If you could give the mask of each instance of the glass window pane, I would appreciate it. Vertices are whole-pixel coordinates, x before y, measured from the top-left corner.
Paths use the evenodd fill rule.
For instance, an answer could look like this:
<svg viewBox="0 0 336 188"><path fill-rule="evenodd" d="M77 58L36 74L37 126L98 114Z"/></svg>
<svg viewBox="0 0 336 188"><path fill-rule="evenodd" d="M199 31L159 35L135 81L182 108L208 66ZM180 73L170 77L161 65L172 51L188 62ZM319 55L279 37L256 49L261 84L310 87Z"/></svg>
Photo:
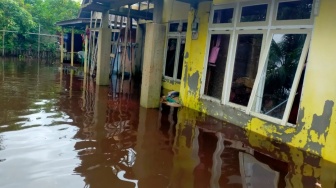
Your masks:
<svg viewBox="0 0 336 188"><path fill-rule="evenodd" d="M170 23L169 26L169 32L178 32L178 29L179 23Z"/></svg>
<svg viewBox="0 0 336 188"><path fill-rule="evenodd" d="M184 58L185 42L186 42L185 38L183 38L181 39L180 48L178 60L178 66L177 79L181 79L183 64Z"/></svg>
<svg viewBox="0 0 336 188"><path fill-rule="evenodd" d="M310 19L311 11L312 11L313 1L311 0L302 0L298 1L284 2L279 3L277 14L277 20L289 20L306 19Z"/></svg>
<svg viewBox="0 0 336 188"><path fill-rule="evenodd" d="M254 82L258 69L259 60L261 49L262 44L263 34L239 34L238 39L234 67L232 80L230 97L229 101L240 105L247 106L250 96Z"/></svg>
<svg viewBox="0 0 336 188"><path fill-rule="evenodd" d="M219 9L214 11L213 23L232 23L233 13L234 9L232 8L228 8L230 9Z"/></svg>
<svg viewBox="0 0 336 188"><path fill-rule="evenodd" d="M176 52L177 38L170 38L169 37L168 42L166 57L165 72L165 76L173 77L174 73L174 69L175 59Z"/></svg>
<svg viewBox="0 0 336 188"><path fill-rule="evenodd" d="M212 34L211 37L210 46L209 51L208 66L206 74L206 78L205 85L204 94L218 99L221 99L224 80L224 76L227 58L230 38L230 34Z"/></svg>
<svg viewBox="0 0 336 188"><path fill-rule="evenodd" d="M267 115L277 118L282 119L295 75L302 51L306 37L306 34L274 34L273 37L269 53L263 90L262 95L257 97L261 103L261 107L260 112Z"/></svg>
<svg viewBox="0 0 336 188"><path fill-rule="evenodd" d="M185 21L182 25L182 32L186 32L187 30L188 23L186 22Z"/></svg>
<svg viewBox="0 0 336 188"><path fill-rule="evenodd" d="M264 4L260 5L256 5L243 7L242 10L240 22L251 22L260 21L264 21L266 20L267 10L268 5L267 4Z"/></svg>
<svg viewBox="0 0 336 188"><path fill-rule="evenodd" d="M179 28L180 23L170 23L169 26L169 32L186 32L187 30L188 23L187 22L183 22L182 24L181 22L181 28Z"/></svg>

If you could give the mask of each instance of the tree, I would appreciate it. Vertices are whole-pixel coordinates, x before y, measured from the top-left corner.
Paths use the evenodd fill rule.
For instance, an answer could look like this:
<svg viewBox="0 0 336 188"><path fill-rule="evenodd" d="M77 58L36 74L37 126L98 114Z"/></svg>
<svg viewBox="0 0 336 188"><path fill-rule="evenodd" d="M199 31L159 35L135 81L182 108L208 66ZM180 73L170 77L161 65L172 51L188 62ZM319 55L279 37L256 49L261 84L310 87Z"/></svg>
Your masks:
<svg viewBox="0 0 336 188"><path fill-rule="evenodd" d="M26 0L26 6L27 8L35 18L34 22L41 24L43 31L45 31L49 33L54 33L58 31L58 33L61 29L62 28L55 26L56 22L64 20L76 18L78 14L80 8L80 4L79 3L72 0Z"/></svg>
<svg viewBox="0 0 336 188"><path fill-rule="evenodd" d="M263 98L263 111L267 114L275 117L282 118L292 86L293 82L298 66L303 47L306 39L306 34L277 34L273 36L273 37L269 53L267 65L266 76Z"/></svg>
<svg viewBox="0 0 336 188"><path fill-rule="evenodd" d="M62 28L55 26L56 22L69 19L76 18L80 8L80 4L72 0L0 0L0 29L12 30L13 31L18 31L18 33L6 33L5 42L5 49L12 49L37 49L38 35L29 35L27 32L38 33L40 27L42 33L57 34ZM55 48L55 41L41 39L41 48Z"/></svg>
<svg viewBox="0 0 336 188"><path fill-rule="evenodd" d="M1 1L0 2L0 20L1 20L0 24L0 28L3 29L19 31L19 33L24 33L30 30L35 24L33 21L32 16L27 10L22 7L20 7L18 3L12 0L3 0Z"/></svg>

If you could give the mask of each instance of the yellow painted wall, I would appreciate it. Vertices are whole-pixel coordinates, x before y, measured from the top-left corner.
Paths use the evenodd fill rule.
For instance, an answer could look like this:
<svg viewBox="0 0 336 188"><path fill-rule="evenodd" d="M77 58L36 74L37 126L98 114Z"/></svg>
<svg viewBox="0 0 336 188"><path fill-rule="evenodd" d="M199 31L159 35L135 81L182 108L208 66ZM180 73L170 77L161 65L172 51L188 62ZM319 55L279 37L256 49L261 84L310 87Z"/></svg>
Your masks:
<svg viewBox="0 0 336 188"><path fill-rule="evenodd" d="M203 68L205 53L206 42L208 33L208 23L210 12L211 2L204 2L200 3L197 12L194 10L190 10L188 18L188 30L186 38L185 59L182 74L181 86L180 93L184 106L201 111L205 111L201 107L201 102L199 101L200 95L201 81L203 72ZM200 19L199 24L199 30L198 39L192 41L191 25L194 19L195 14Z"/></svg>
<svg viewBox="0 0 336 188"><path fill-rule="evenodd" d="M333 103L332 114L330 120L330 124L329 129L325 131L327 135L325 139L323 134L319 134L316 138L318 143L325 144L325 146L322 150L322 157L329 161L336 162L336 109L335 105L336 97L336 88L335 84L336 80L336 34L336 26L334 18L336 17L336 1L319 1L321 2L318 16L316 17L314 30L311 44L309 60L307 68L305 84L303 91L302 106L305 110L304 118L308 130L309 125L313 124L313 120L314 114L321 115L326 102ZM330 177L336 178L336 172L329 172L327 169L321 172L326 177L332 178ZM333 187L331 184L325 187ZM327 183L327 178L323 180Z"/></svg>
<svg viewBox="0 0 336 188"><path fill-rule="evenodd" d="M251 131L259 134L268 137L287 143L291 146L308 151L321 156L326 160L336 163L336 110L335 106L336 96L336 25L334 19L336 16L336 1L321 1L319 13L316 17L309 54L303 91L302 103L299 114L299 124L295 127L281 126L245 114L236 109L213 103L200 99L200 92L206 48L206 42L208 34L208 24L211 2L204 2L199 4L197 15L200 19L199 30L199 36L197 40L191 40L191 24L195 14L193 10L189 11L187 39L186 42L185 59L180 90L180 95L183 105L190 108L209 114L232 123L239 121L238 125ZM260 141L249 137L251 145L256 145L260 146ZM233 0L214 0L214 4L233 2ZM215 108L221 108L222 110L214 112ZM336 171L334 175L336 178Z"/></svg>
<svg viewBox="0 0 336 188"><path fill-rule="evenodd" d="M180 83L178 82L176 82L168 80L164 80L162 84L162 87L167 90L170 91L180 91Z"/></svg>
<svg viewBox="0 0 336 188"><path fill-rule="evenodd" d="M174 186L172 187L193 187L192 182L193 174L197 165L199 164L199 160L197 157L198 151L198 147L188 147L187 142L191 143L196 141L198 138L197 129L202 129L208 132L221 132L227 140L234 139L235 142L245 142L245 140L249 140L251 149L257 151L261 149L262 153L278 160L288 163L288 173L285 178L287 187L300 188L311 187L315 187L314 180L322 184L322 187L334 187L335 181L336 179L334 169L336 168L336 164L322 159L316 156L303 151L299 148L288 146L275 142L271 142L268 137L254 132L253 131L241 132L239 127L234 128L229 125L221 127L223 125L212 122L210 129L203 128L205 123L202 121L209 122L205 119L202 119L199 113L188 108L183 107L178 110L178 121L176 125L176 134L173 148L174 154L173 178L171 182ZM182 178L175 178L178 177L184 177L186 180L184 185L178 184ZM238 147L234 146L232 147L238 149ZM308 182L307 179L313 180ZM263 163L265 161L259 161Z"/></svg>
<svg viewBox="0 0 336 188"><path fill-rule="evenodd" d="M306 149L321 156L325 159L321 163L321 168L318 173L321 178L320 181L323 187L333 187L335 182L331 181L336 179L336 172L331 169L335 166L336 160L336 110L335 106L336 96L336 55L335 51L336 47L336 25L334 19L336 16L336 1L321 1L319 13L316 17L314 27L307 65L300 110L302 118L302 128L290 128L277 125L265 126L266 122L254 117L249 124L249 129L254 132L267 136L277 134L283 137L290 135L291 138L288 144L294 147ZM250 142L260 146L260 142L250 137ZM316 151L311 147L317 145L321 146L321 151ZM292 152L292 156L300 156ZM297 164L302 159L297 158ZM328 107L332 107L328 111Z"/></svg>
<svg viewBox="0 0 336 188"><path fill-rule="evenodd" d="M326 160L336 162L336 110L335 106L336 96L336 89L335 85L336 77L336 55L335 51L336 47L336 24L333 24L333 17L336 17L336 12L334 11L336 7L336 1L321 1L321 5L318 16L316 17L306 70L306 74L304 83L302 100L299 117L302 116L302 128L290 128L277 125L269 126L264 126L267 123L254 117L249 124L249 128L254 131L263 135L271 135L277 130L276 134L281 135L291 134L293 136L288 143L293 146L307 150L320 155ZM321 151L317 151L311 147L315 145L321 145L322 147ZM333 108L329 111L327 107ZM331 114L330 119L326 118ZM322 127L327 124L326 128Z"/></svg>

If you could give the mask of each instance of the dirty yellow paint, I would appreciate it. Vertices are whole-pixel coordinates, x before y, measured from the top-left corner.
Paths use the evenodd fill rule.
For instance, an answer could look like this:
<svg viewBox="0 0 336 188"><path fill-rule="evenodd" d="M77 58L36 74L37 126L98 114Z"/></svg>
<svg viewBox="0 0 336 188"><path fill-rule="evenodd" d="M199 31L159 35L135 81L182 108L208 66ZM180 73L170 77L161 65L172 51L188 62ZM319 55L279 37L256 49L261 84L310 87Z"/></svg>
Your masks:
<svg viewBox="0 0 336 188"><path fill-rule="evenodd" d="M318 158L317 156L308 156L305 152L298 148L290 147L287 149L290 151L284 151L269 140L269 138L261 135L251 131L246 134L250 142L251 146L255 149L259 148L272 154L272 156L289 164L288 175L285 178L288 187L299 187L303 188L307 186L303 184L305 177L313 177L322 181L322 185L330 185L322 187L332 187L332 182L326 182L327 179L321 177L326 173L330 173L326 176L331 180L334 179L332 170L336 168L335 165ZM197 155L197 150L191 148L187 146L187 141L192 142L198 139L196 131L197 127L197 123L196 119L200 122L199 112L183 107L179 109L175 143L173 151L175 152L174 165L174 177L184 177L188 179L188 181L192 179L191 175L199 162ZM193 129L192 136L188 138L184 136L182 132L188 130L188 126ZM316 158L317 162L320 160L321 168L318 163L314 166L308 163L307 158L310 159ZM191 184L184 184L184 186L194 186ZM176 178L173 182L179 182ZM177 186L182 186L179 184L174 184ZM189 160L191 156L192 160ZM225 133L225 129L223 133Z"/></svg>
<svg viewBox="0 0 336 188"><path fill-rule="evenodd" d="M336 174L335 167L336 169L336 164L326 160L322 160L320 164L321 166L321 171L319 175L321 184L322 184L322 187L335 187L335 183L336 184L334 181L331 181L336 179Z"/></svg>
<svg viewBox="0 0 336 188"><path fill-rule="evenodd" d="M329 100L335 103L336 101L336 93L335 84L336 76L335 72L336 68L336 57L335 48L327 45L336 45L336 24L330 24L335 22L334 19L336 16L336 1L320 1L320 8L317 16L316 16L313 34L310 48L310 52L306 72L305 84L303 89L302 106L304 108L305 122L307 127L313 123L312 117L316 114L318 115L322 114L325 102ZM321 155L325 159L336 163L336 108L334 104L330 121L327 137L316 140L316 142L324 145Z"/></svg>
<svg viewBox="0 0 336 188"><path fill-rule="evenodd" d="M254 132L266 137L282 141L285 137L288 145L317 154L328 160L336 163L336 103L332 109L332 115L330 119L324 121L331 124L324 130L314 130L318 127L316 119L323 115L326 101L336 102L336 91L334 85L336 78L336 57L335 48L326 46L336 44L336 24L332 24L336 15L336 1L320 1L320 6L317 10L318 15L315 16L315 22L306 69L305 81L303 89L302 103L300 107L301 123L299 126L295 127L282 126L277 124L262 120L251 115L251 119L243 123L248 131ZM206 50L206 43L208 35L208 26L211 2L203 2L198 5L198 10L193 10L189 11L184 64L180 88L180 94L183 105L192 109L209 114L206 106L201 98L201 89ZM199 34L198 39L192 40L191 25L195 16L200 19L199 26ZM267 146L268 142L254 137L249 137L250 145L259 146L262 144L272 150L272 146ZM235 117L228 115L222 115L221 119L231 122L238 117L238 110ZM238 0L213 0L214 5L240 1ZM213 111L211 115L218 117L220 113ZM190 82L197 82L195 87L190 87L194 84ZM321 148L311 148L317 145L321 146ZM191 80L192 77L199 80Z"/></svg>
<svg viewBox="0 0 336 188"><path fill-rule="evenodd" d="M171 187L194 187L194 171L195 167L199 164L198 149L198 137L197 139L198 134L196 133L197 129L195 128L196 124L196 121L194 117L196 117L196 112L192 113L186 108L181 108L178 113L178 121L176 125L176 135L173 147L174 155L174 161L173 174L171 182ZM187 136L182 134L186 132L190 134ZM192 144L188 146L188 142Z"/></svg>
<svg viewBox="0 0 336 188"><path fill-rule="evenodd" d="M162 83L162 87L167 90L170 91L180 91L180 83L166 80L165 79Z"/></svg>
<svg viewBox="0 0 336 188"><path fill-rule="evenodd" d="M211 2L203 2L198 5L198 10L190 10L188 18L188 28L186 36L185 59L182 73L181 88L180 92L182 100L184 105L190 108L204 112L206 112L201 108L200 95L201 81L203 74L203 64L206 51L206 45L208 29L208 22L211 4ZM198 38L194 40L192 38L191 25L195 18L199 18ZM190 82L188 78L195 74L198 75L197 87L195 91L195 89L190 88Z"/></svg>
<svg viewBox="0 0 336 188"><path fill-rule="evenodd" d="M336 55L334 47L336 43L336 24L332 24L336 15L336 1L320 1L320 5L315 16L314 27L310 46L299 115L299 124L295 127L281 126L250 115L248 120L241 118L247 116L246 114L238 115L243 112L237 110L235 116L229 115L224 113L220 118L229 122L233 122L237 117L244 119L241 126L245 127L248 140L251 146L272 152L281 160L294 163L293 170L293 175L286 180L292 184L295 188L304 186L302 183L303 176L312 176L318 178L323 187L333 187L335 183L329 180L336 180L336 172L331 169L336 169L336 91L335 86L336 76L335 72L336 68ZM179 90L181 100L184 106L208 114L209 108L201 98L201 91L203 72L205 64L206 44L208 33L208 24L210 11L212 2L201 2L197 10L191 9L188 14L188 28L186 36L186 42L184 60L181 83L180 84L163 81L163 88L171 90ZM305 157L302 150L310 152L324 158L321 163L319 168L305 164ZM179 120L178 126L180 131L186 128L183 122L188 121L189 125L195 126L196 121L189 121L196 118L199 114L187 113L182 110L182 114L183 119ZM185 145L187 141L182 137L179 141L179 152L176 157L184 159L185 157L190 156L193 151ZM192 39L191 25L195 17L200 18L199 27L199 34L196 40ZM191 173L191 169L197 164L197 160L183 164L175 164L178 169L187 173ZM274 139L280 142L286 142L290 148L289 154L279 150L270 140ZM330 119L323 119L325 113L325 105L333 106ZM214 0L212 3L216 5L225 3L236 2L238 0ZM209 115L220 116L221 112L213 112ZM322 123L327 124L323 130L319 129Z"/></svg>

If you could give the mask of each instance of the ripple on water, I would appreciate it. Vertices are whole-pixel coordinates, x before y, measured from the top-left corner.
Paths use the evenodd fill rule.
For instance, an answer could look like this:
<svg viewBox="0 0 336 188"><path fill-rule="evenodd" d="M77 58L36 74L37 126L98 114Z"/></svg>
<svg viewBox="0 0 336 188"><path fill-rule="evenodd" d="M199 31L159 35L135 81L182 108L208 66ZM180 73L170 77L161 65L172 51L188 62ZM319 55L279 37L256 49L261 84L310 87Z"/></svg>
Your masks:
<svg viewBox="0 0 336 188"><path fill-rule="evenodd" d="M6 146L5 150L0 150L1 159L0 160L0 172L1 176L0 187L19 187L26 184L30 186L32 182L39 183L35 185L43 185L39 182L49 179L45 182L47 187L52 186L56 182L60 187L68 186L57 181L50 181L48 180L64 179L64 176L73 176L73 170L80 162L77 156L77 152L73 149L76 142L73 138L78 130L78 128L68 124L62 124L60 125L50 127L42 126L2 133L2 144ZM72 177L71 179L75 180L78 179L77 184L82 184L83 180L80 178ZM15 178L19 180L19 182L14 182Z"/></svg>

